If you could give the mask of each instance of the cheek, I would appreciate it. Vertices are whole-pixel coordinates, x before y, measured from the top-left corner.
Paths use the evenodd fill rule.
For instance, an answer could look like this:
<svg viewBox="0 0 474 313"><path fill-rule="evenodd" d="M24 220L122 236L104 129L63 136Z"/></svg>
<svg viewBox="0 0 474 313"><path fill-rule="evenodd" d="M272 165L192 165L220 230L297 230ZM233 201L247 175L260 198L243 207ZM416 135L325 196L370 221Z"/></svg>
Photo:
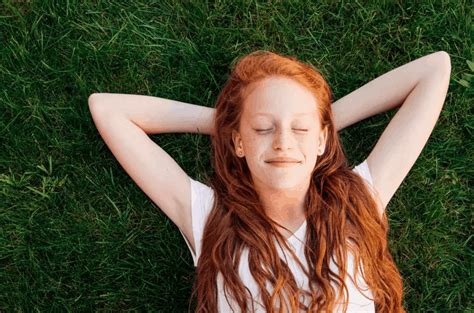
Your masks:
<svg viewBox="0 0 474 313"><path fill-rule="evenodd" d="M317 159L319 156L317 155L318 149L318 145L317 145L313 142L309 142L311 143L306 143L302 149L303 149L303 152L305 155L306 160L308 161Z"/></svg>
<svg viewBox="0 0 474 313"><path fill-rule="evenodd" d="M263 152L270 147L271 148L272 143L271 139L267 138L264 136L260 137L254 137L250 139L246 142L246 146L248 151L252 151L252 154L258 156L258 154Z"/></svg>

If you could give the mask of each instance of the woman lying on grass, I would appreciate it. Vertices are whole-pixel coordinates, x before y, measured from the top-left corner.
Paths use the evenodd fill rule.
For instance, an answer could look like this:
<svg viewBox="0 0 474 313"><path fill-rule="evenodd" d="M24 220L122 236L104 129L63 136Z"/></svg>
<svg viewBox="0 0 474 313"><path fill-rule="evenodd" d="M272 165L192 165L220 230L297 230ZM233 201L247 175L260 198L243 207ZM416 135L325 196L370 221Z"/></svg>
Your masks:
<svg viewBox="0 0 474 313"><path fill-rule="evenodd" d="M197 275L193 290L198 312L297 312L301 311L316 312L404 312L402 279L387 244L388 224L385 208L422 151L437 121L447 93L451 70L449 55L443 51L432 53L390 71L333 103L331 88L316 68L294 58L266 51L258 51L240 58L217 99L215 109L151 96L102 93L93 93L88 100L93 119L102 137L119 162L136 183L179 228L192 254ZM213 175L207 184L194 180L160 147L151 140L147 135L168 132L193 132L211 135ZM338 136L339 130L374 115L401 106L365 160L351 169Z"/></svg>

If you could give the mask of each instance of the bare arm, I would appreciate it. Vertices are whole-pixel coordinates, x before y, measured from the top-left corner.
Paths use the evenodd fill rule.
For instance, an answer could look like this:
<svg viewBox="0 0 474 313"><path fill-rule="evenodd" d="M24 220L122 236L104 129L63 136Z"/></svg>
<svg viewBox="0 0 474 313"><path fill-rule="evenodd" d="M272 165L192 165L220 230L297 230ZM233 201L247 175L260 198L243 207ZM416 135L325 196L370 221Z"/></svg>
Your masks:
<svg viewBox="0 0 474 313"><path fill-rule="evenodd" d="M214 115L215 109L174 100L152 96L114 93L94 93L89 97L89 102L99 102L102 106L106 106L109 114L120 115L124 116L142 129L147 134L170 133L192 133L211 134L213 131Z"/></svg>
<svg viewBox="0 0 474 313"><path fill-rule="evenodd" d="M422 151L437 121L445 100L449 84L451 68L449 55L443 50L417 59L399 67L371 81L333 104L337 113L339 128L347 126L370 116L397 106L402 102L403 103L382 134L367 158L367 162L373 181L375 189L379 196L381 214Z"/></svg>
<svg viewBox="0 0 474 313"><path fill-rule="evenodd" d="M196 247L192 230L191 209L191 183L190 178L187 174L171 156L151 139L147 134L172 132L176 133L183 132L211 133L213 125L213 109L162 98L147 96L123 94L95 93L88 98L90 111L94 122L102 138L125 171L152 201L176 224L186 237L195 253Z"/></svg>
<svg viewBox="0 0 474 313"><path fill-rule="evenodd" d="M332 107L336 128L339 131L349 126L367 118L400 106L415 86L424 76L429 75L434 69L438 70L440 56L449 56L445 51L439 51L422 57L394 69L372 80L355 90L334 102Z"/></svg>

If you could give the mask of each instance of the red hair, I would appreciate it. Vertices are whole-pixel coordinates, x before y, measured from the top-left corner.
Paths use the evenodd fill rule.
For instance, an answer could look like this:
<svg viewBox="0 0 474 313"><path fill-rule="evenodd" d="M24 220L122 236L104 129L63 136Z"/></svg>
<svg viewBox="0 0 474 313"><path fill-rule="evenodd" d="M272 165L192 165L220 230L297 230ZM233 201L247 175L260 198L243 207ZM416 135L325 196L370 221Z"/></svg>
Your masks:
<svg viewBox="0 0 474 313"><path fill-rule="evenodd" d="M333 312L337 300L342 299L347 311L347 287L344 282L348 249L354 256L356 277L361 261L364 269L360 273L373 293L376 312L405 312L402 306L403 286L401 276L388 248L387 236L389 227L386 213L380 218L375 200L361 177L350 169L334 124L331 107L332 93L328 84L316 68L293 57L260 50L245 56L238 61L216 101L215 134L211 137L213 174L209 181L214 191L214 203L204 229L201 254L197 265L192 297L197 296L197 312L217 312L217 273L222 272L224 289L231 293L243 313L250 309L248 293L237 272L243 248L249 248L249 268L261 291L262 300L267 312L275 312L274 304L277 299L284 304L284 294L289 297L290 307L285 307L286 312L298 312L301 308L311 312L322 311ZM265 78L276 75L287 77L301 84L314 94L317 100L322 128L328 127L326 148L318 160L313 171L305 203L305 212L307 223L307 233L305 239L305 256L308 263L308 271L299 263L309 280L310 291L300 290L287 264L279 257L274 243L274 239L295 257L294 253L276 226L281 226L267 216L253 185L246 161L236 155L231 135L233 129L238 131L244 101L254 84ZM299 301L302 292L311 298L309 308ZM331 257L338 266L339 274L330 270ZM273 285L273 291L271 295L266 288L267 281ZM330 283L336 283L337 291ZM336 300L336 291L340 294Z"/></svg>

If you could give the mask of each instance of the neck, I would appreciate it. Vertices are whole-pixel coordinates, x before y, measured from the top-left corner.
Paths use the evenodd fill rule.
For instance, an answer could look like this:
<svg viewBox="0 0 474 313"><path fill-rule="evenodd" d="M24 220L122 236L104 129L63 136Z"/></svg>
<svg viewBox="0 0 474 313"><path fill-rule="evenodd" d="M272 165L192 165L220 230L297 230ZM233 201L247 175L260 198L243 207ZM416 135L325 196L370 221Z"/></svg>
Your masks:
<svg viewBox="0 0 474 313"><path fill-rule="evenodd" d="M296 231L305 219L305 201L308 188L307 184L288 189L274 189L266 187L257 190L260 199L267 214L271 219L287 228L291 231ZM280 228L285 234L288 232Z"/></svg>

